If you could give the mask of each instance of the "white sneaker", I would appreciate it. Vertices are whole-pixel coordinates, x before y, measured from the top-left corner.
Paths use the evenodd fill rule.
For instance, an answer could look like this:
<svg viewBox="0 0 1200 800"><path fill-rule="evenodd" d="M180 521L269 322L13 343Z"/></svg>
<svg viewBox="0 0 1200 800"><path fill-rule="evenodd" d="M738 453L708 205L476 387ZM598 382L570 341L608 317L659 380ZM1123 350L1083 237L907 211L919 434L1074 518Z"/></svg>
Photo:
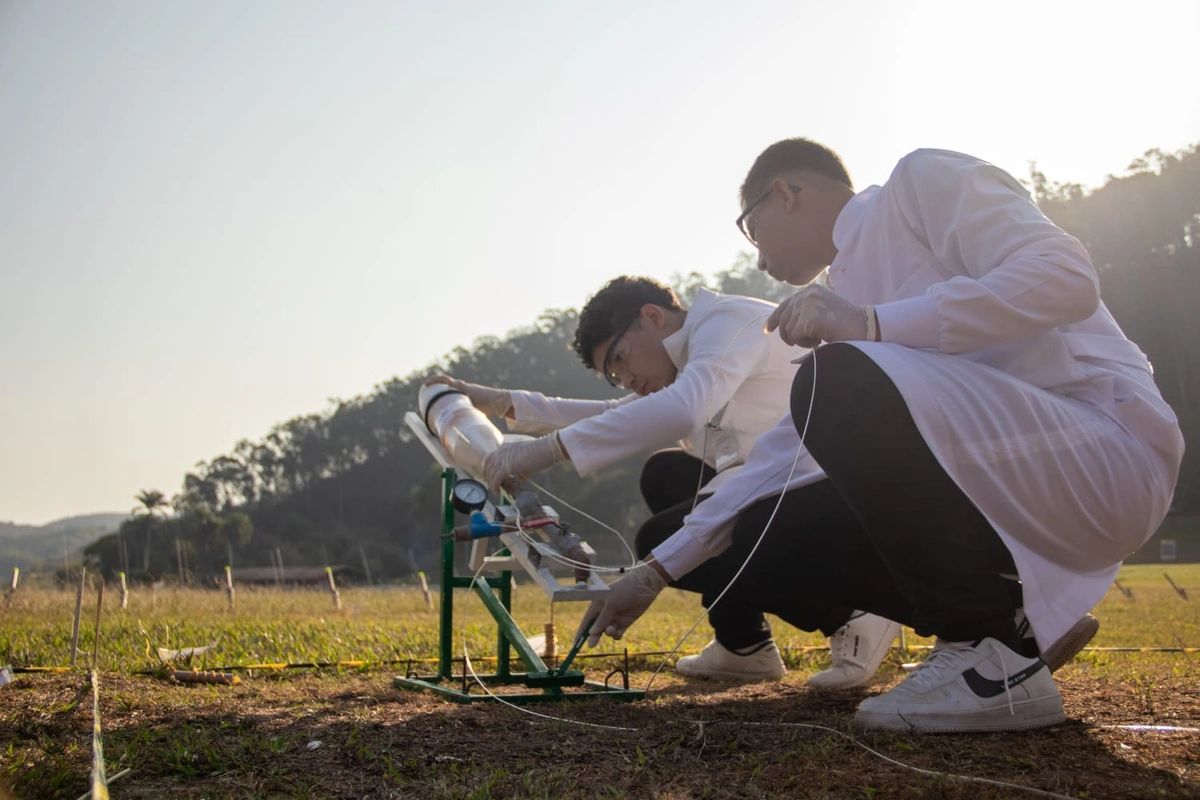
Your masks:
<svg viewBox="0 0 1200 800"><path fill-rule="evenodd" d="M812 675L806 683L810 686L823 689L843 689L862 685L872 678L882 662L900 629L899 624L875 615L863 612L854 617L829 638L832 667Z"/></svg>
<svg viewBox="0 0 1200 800"><path fill-rule="evenodd" d="M928 658L902 682L883 694L866 699L858 707L854 720L859 727L925 732L980 732L1033 729L1065 721L1061 696L1045 663L1039 658L1025 658L991 637L977 642L938 642Z"/></svg>
<svg viewBox="0 0 1200 800"><path fill-rule="evenodd" d="M754 652L744 655L730 651L714 639L704 647L700 654L681 657L675 664L676 672L684 676L726 680L747 681L779 680L788 672L773 640L768 640Z"/></svg>

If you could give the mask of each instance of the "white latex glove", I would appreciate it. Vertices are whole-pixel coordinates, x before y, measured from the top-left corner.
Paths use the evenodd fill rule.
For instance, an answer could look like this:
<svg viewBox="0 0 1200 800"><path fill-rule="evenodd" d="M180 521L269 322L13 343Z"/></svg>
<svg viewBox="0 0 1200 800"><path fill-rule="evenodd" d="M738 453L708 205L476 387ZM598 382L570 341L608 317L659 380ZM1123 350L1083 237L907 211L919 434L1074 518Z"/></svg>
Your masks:
<svg viewBox="0 0 1200 800"><path fill-rule="evenodd" d="M657 596L666 587L667 582L657 569L645 562L641 562L610 586L603 599L593 601L585 613L583 622L576 634L576 642L583 635L588 635L588 647L596 647L604 633L616 640L620 640L628 628L647 611Z"/></svg>
<svg viewBox="0 0 1200 800"><path fill-rule="evenodd" d="M499 417L511 416L513 406L509 390L495 388L467 382L444 375L438 375L426 381L426 385L439 383L447 385L466 394L474 406L485 413Z"/></svg>
<svg viewBox="0 0 1200 800"><path fill-rule="evenodd" d="M503 484L512 476L521 481L530 474L543 470L568 457L560 442L556 432L533 439L505 443L483 459L484 479L493 492L498 492Z"/></svg>
<svg viewBox="0 0 1200 800"><path fill-rule="evenodd" d="M809 285L781 303L767 320L766 327L768 332L778 329L781 339L789 345L813 348L823 342L858 341L868 340L868 325L867 314L875 314L872 306L858 306L821 285Z"/></svg>

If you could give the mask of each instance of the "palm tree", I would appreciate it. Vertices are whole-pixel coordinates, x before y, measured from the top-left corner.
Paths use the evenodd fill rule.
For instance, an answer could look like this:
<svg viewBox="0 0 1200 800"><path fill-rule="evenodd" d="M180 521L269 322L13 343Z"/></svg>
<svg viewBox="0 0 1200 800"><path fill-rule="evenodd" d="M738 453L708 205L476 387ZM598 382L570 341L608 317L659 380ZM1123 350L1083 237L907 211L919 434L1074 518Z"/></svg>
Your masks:
<svg viewBox="0 0 1200 800"><path fill-rule="evenodd" d="M143 572L149 572L151 540L153 525L158 510L168 507L168 502L164 494L155 490L143 490L134 497L140 505L133 509L134 514L145 518L144 523L146 535L146 541L143 551Z"/></svg>

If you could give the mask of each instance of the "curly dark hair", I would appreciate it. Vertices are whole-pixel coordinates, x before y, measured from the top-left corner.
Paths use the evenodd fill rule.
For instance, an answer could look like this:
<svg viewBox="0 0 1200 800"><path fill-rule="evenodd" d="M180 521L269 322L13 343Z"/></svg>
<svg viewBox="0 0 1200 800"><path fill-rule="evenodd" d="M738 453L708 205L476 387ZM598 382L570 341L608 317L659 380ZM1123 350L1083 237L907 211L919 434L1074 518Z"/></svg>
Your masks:
<svg viewBox="0 0 1200 800"><path fill-rule="evenodd" d="M766 190L771 181L783 173L802 170L816 173L842 183L853 190L850 177L840 157L832 150L820 144L805 138L793 138L779 141L766 148L758 157L750 169L740 189L740 200L743 208Z"/></svg>
<svg viewBox="0 0 1200 800"><path fill-rule="evenodd" d="M589 370L599 369L591 357L594 349L631 323L639 314L643 305L651 303L672 311L684 311L673 289L649 277L621 276L612 280L588 300L579 316L579 322L571 347Z"/></svg>

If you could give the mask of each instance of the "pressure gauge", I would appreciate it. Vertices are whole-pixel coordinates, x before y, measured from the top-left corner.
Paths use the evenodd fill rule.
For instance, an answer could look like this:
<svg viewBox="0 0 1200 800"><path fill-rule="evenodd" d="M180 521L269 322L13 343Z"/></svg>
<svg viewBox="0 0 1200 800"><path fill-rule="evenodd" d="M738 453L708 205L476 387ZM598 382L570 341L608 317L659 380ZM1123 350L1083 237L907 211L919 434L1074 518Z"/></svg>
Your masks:
<svg viewBox="0 0 1200 800"><path fill-rule="evenodd" d="M451 504L456 511L466 514L482 509L488 499L488 491L485 485L475 479L465 478L457 481L452 488L451 497Z"/></svg>

